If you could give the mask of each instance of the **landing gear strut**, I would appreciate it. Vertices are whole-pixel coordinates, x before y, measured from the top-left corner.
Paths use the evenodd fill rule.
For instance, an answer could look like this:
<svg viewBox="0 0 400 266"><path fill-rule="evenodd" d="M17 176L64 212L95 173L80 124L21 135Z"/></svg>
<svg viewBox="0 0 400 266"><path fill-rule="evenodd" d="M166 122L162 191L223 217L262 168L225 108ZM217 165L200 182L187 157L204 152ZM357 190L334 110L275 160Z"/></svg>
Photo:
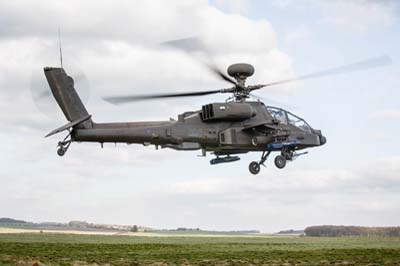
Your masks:
<svg viewBox="0 0 400 266"><path fill-rule="evenodd" d="M63 141L58 142L57 148L58 146L57 153L60 157L64 156L68 149L72 141L71 140L71 139L68 140L69 136L70 138L71 133L69 133L64 139Z"/></svg>
<svg viewBox="0 0 400 266"><path fill-rule="evenodd" d="M260 171L260 165L263 165L264 167L264 163L267 159L271 152L272 151L267 151L269 152L264 151L261 157L261 158L260 162L258 162L254 161L249 164L249 170L253 175L257 175Z"/></svg>
<svg viewBox="0 0 400 266"><path fill-rule="evenodd" d="M295 149L290 149L286 147L281 150L281 154L276 156L274 161L275 165L278 169L284 169L288 161L292 161L299 157L299 156L307 154L309 152L297 153L293 150ZM254 161L249 164L249 170L253 175L257 175L260 171L260 165L264 166L264 162L265 162L272 151L264 151L259 162Z"/></svg>

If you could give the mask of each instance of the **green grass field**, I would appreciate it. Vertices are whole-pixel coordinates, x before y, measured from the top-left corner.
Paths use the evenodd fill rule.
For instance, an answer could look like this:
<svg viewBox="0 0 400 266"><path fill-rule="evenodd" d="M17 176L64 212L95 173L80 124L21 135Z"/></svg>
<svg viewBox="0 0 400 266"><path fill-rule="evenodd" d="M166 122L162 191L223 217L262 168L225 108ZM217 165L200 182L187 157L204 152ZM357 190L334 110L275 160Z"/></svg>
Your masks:
<svg viewBox="0 0 400 266"><path fill-rule="evenodd" d="M114 236L90 235L36 234L0 234L0 265L32 265L36 262L40 262L40 265L130 265L221 265L400 265L400 238L326 238L292 237L188 237L181 236L157 237Z"/></svg>

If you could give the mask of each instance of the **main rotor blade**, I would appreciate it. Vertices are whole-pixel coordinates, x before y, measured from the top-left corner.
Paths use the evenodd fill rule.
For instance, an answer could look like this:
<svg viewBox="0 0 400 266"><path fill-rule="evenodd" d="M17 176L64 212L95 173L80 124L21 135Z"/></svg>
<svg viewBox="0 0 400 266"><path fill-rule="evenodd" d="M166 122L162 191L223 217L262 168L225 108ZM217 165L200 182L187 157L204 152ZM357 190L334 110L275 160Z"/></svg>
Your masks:
<svg viewBox="0 0 400 266"><path fill-rule="evenodd" d="M235 82L232 78L231 78L225 74L214 64L206 64L207 67L215 74L222 79L236 86L237 86L236 80Z"/></svg>
<svg viewBox="0 0 400 266"><path fill-rule="evenodd" d="M301 76L294 78L284 80L265 84L259 86L255 86L255 89L288 83L303 80L317 78L334 75L358 71L366 70L372 68L389 65L393 62L390 57L386 55L378 57L372 58L354 63L333 68Z"/></svg>
<svg viewBox="0 0 400 266"><path fill-rule="evenodd" d="M213 73L218 77L225 81L237 86L236 81L231 78L218 68L211 58L210 53L211 55L210 49L207 48L203 41L199 38L193 37L189 37L191 38L186 38L168 41L162 43L162 45L174 48L174 49L178 49L185 52L192 57L195 57L195 59L203 64ZM205 60L199 60L199 58L194 56L194 52L202 52L206 56Z"/></svg>
<svg viewBox="0 0 400 266"><path fill-rule="evenodd" d="M134 95L117 96L103 97L103 100L116 105L145 100L159 99L164 98L186 97L197 96L202 96L212 94L221 93L226 92L223 90L212 90L208 91L194 92L180 93L176 93L156 94Z"/></svg>
<svg viewBox="0 0 400 266"><path fill-rule="evenodd" d="M182 51L190 53L191 52L199 52L199 51L203 52L207 52L208 49L206 47L204 43L200 38L194 37L187 37L189 38L184 38L172 40L164 42L161 43L161 45L170 47L176 49L182 50Z"/></svg>

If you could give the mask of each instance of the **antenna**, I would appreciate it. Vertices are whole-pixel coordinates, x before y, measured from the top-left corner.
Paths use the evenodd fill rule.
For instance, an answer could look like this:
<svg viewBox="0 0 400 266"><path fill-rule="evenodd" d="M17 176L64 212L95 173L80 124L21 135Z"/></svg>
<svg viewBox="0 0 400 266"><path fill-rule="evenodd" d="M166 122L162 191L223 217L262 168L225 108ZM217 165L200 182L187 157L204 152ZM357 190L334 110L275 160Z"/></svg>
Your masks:
<svg viewBox="0 0 400 266"><path fill-rule="evenodd" d="M63 68L63 64L62 51L61 39L60 26L58 29L58 34L59 46L60 62L61 68Z"/></svg>

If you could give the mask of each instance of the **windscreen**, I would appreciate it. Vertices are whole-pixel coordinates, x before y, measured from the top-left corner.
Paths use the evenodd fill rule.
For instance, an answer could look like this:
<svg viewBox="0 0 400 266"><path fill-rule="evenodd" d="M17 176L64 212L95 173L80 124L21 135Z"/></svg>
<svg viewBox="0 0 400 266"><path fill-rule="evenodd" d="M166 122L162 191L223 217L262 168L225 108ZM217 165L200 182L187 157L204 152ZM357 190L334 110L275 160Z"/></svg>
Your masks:
<svg viewBox="0 0 400 266"><path fill-rule="evenodd" d="M287 119L286 112L285 110L273 107L266 107L266 108L269 113L274 119L280 123L287 124Z"/></svg>
<svg viewBox="0 0 400 266"><path fill-rule="evenodd" d="M287 115L289 123L290 124L299 128L304 131L309 132L311 132L311 128L305 121L305 120L291 113L287 112Z"/></svg>
<svg viewBox="0 0 400 266"><path fill-rule="evenodd" d="M285 110L280 108L272 107L269 106L265 108L271 116L277 121L280 123L286 124L290 124L302 130L307 132L311 132L312 131L310 126L305 121L305 120Z"/></svg>

